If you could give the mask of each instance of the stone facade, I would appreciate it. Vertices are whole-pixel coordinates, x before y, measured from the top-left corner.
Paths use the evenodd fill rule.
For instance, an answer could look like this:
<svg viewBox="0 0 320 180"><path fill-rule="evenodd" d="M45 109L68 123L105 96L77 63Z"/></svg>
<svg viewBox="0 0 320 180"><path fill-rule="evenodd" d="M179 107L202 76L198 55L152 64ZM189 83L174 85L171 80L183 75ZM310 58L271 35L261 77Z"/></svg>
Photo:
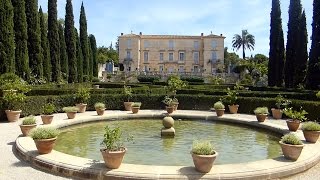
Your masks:
<svg viewBox="0 0 320 180"><path fill-rule="evenodd" d="M119 62L124 64L124 71L135 71L169 73L203 73L212 74L221 72L224 68L224 41L225 37L221 34L220 36L211 34L206 36L203 35L203 33L199 36L189 36L167 35L155 35L129 34L123 35L119 36Z"/></svg>

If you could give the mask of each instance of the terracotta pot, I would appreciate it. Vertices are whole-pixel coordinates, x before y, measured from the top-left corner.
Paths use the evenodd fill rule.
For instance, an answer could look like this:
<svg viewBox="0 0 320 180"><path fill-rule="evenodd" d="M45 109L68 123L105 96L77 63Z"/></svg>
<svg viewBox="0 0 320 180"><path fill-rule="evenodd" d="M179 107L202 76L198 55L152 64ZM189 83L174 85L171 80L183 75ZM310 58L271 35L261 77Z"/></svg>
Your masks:
<svg viewBox="0 0 320 180"><path fill-rule="evenodd" d="M173 111L177 111L179 103L174 103L173 108L174 108Z"/></svg>
<svg viewBox="0 0 320 180"><path fill-rule="evenodd" d="M220 117L224 115L224 113L225 109L215 109L217 116Z"/></svg>
<svg viewBox="0 0 320 180"><path fill-rule="evenodd" d="M270 110L272 111L272 115L274 119L282 119L282 114L283 114L281 109L277 109L273 108Z"/></svg>
<svg viewBox="0 0 320 180"><path fill-rule="evenodd" d="M20 127L21 131L24 136L28 136L30 131L37 126L37 124L29 125L22 125L21 123Z"/></svg>
<svg viewBox="0 0 320 180"><path fill-rule="evenodd" d="M105 107L104 109L100 109L96 108L97 115L102 116L104 114L105 110Z"/></svg>
<svg viewBox="0 0 320 180"><path fill-rule="evenodd" d="M77 112L69 112L65 113L67 114L68 119L74 119L76 116Z"/></svg>
<svg viewBox="0 0 320 180"><path fill-rule="evenodd" d="M76 104L76 107L80 108L79 109L79 113L84 113L86 110L87 104L79 103L80 104Z"/></svg>
<svg viewBox="0 0 320 180"><path fill-rule="evenodd" d="M305 131L304 129L303 133L305 138L307 142L316 143L319 137L320 133L320 131Z"/></svg>
<svg viewBox="0 0 320 180"><path fill-rule="evenodd" d="M193 158L193 162L197 171L204 173L206 173L210 172L211 169L215 160L218 155L218 154L216 151L214 155L197 155L191 152L192 158Z"/></svg>
<svg viewBox="0 0 320 180"><path fill-rule="evenodd" d="M52 121L54 116L52 115L41 115L41 117L43 124L51 124Z"/></svg>
<svg viewBox="0 0 320 180"><path fill-rule="evenodd" d="M134 103L132 102L124 102L124 106L126 111L131 111L132 107L130 106Z"/></svg>
<svg viewBox="0 0 320 180"><path fill-rule="evenodd" d="M230 113L233 114L237 114L239 106L240 105L228 105Z"/></svg>
<svg viewBox="0 0 320 180"><path fill-rule="evenodd" d="M19 111L5 110L5 112L7 116L8 121L11 122L15 122L19 120L21 112L22 112L21 110Z"/></svg>
<svg viewBox="0 0 320 180"><path fill-rule="evenodd" d="M297 131L298 130L300 125L300 121L298 120L287 120L286 122L288 127L290 131Z"/></svg>
<svg viewBox="0 0 320 180"><path fill-rule="evenodd" d="M47 154L51 152L55 144L55 142L57 138L56 136L55 138L49 139L44 139L34 140L35 143L38 150L39 154Z"/></svg>
<svg viewBox="0 0 320 180"><path fill-rule="evenodd" d="M132 109L131 109L133 114L137 114L139 111L140 107L132 107Z"/></svg>
<svg viewBox="0 0 320 180"><path fill-rule="evenodd" d="M266 114L256 114L256 119L257 117L258 122L264 122L266 119L268 115Z"/></svg>
<svg viewBox="0 0 320 180"><path fill-rule="evenodd" d="M172 114L174 111L174 106L166 106L166 110L168 114Z"/></svg>
<svg viewBox="0 0 320 180"><path fill-rule="evenodd" d="M125 147L122 151L109 151L105 149L100 149L102 155L106 166L111 169L115 169L119 168L123 160L125 154L127 150Z"/></svg>
<svg viewBox="0 0 320 180"><path fill-rule="evenodd" d="M304 146L305 145L295 145L285 144L280 141L281 142L279 142L282 149L283 154L287 159L294 160L294 161L298 159L301 153Z"/></svg>

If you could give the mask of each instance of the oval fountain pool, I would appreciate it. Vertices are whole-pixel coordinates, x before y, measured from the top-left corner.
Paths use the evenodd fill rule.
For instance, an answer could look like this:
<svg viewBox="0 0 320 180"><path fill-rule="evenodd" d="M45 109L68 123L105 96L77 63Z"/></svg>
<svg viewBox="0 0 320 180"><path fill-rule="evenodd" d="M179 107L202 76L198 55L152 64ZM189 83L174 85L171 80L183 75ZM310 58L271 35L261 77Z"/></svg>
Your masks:
<svg viewBox="0 0 320 180"><path fill-rule="evenodd" d="M193 164L190 152L193 140L198 139L205 139L210 140L219 154L215 164L227 164L248 162L278 157L281 153L281 149L278 143L280 137L276 134L267 132L267 131L250 127L219 123L212 121L201 121L191 120L175 121L174 127L177 135L173 138L161 138L160 133L162 126L162 120L151 120L133 120L107 121L73 126L62 130L56 143L55 150L72 155L91 159L102 160L102 157L99 151L104 132L104 127L107 125L114 127L118 126L122 129L124 133L130 133L134 138L134 142L125 144L128 150L124 159L124 163L132 164L153 165L192 166Z"/></svg>

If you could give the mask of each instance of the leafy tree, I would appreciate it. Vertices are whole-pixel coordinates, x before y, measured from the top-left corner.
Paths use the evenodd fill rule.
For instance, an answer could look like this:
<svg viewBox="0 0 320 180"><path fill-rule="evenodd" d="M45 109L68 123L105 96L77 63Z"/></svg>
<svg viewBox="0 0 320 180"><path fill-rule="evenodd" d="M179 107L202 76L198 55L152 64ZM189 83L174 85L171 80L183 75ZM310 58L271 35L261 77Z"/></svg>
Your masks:
<svg viewBox="0 0 320 180"><path fill-rule="evenodd" d="M28 46L27 43L28 39L27 28L27 24L25 10L25 0L12 0L12 4L14 8L14 21L15 41L15 69L16 74L22 78L28 81L30 77L29 66Z"/></svg>
<svg viewBox="0 0 320 180"><path fill-rule="evenodd" d="M320 84L320 1L314 0L313 3L313 14L312 33L312 39L311 48L309 56L309 60L307 78L307 88L316 89L317 89Z"/></svg>
<svg viewBox="0 0 320 180"><path fill-rule="evenodd" d="M242 34L241 35L237 34L234 35L232 43L232 47L237 50L239 50L242 46L243 55L243 59L245 59L245 49L254 50L255 42L255 37L253 35L249 34L247 30L242 30Z"/></svg>
<svg viewBox="0 0 320 180"><path fill-rule="evenodd" d="M75 33L76 40L76 44L77 52L76 50L77 60L78 60L77 63L78 81L78 82L82 83L83 81L83 56L80 40L78 33L76 28L74 29Z"/></svg>
<svg viewBox="0 0 320 180"><path fill-rule="evenodd" d="M51 68L50 56L49 47L47 33L47 15L44 14L41 7L40 6L39 13L40 24L41 34L41 45L43 57L43 66L44 76L47 81L47 82L51 82L51 75L52 77Z"/></svg>
<svg viewBox="0 0 320 180"><path fill-rule="evenodd" d="M87 29L87 22L86 18L85 9L83 3L84 2L82 2L80 14L80 40L83 57L83 74L87 76L89 75L89 59L90 61L89 50L88 38Z"/></svg>
<svg viewBox="0 0 320 180"><path fill-rule="evenodd" d="M120 63L119 62L119 55L118 51L114 49L112 43L111 44L109 47L108 52L108 61L112 61L116 64Z"/></svg>
<svg viewBox="0 0 320 180"><path fill-rule="evenodd" d="M97 57L97 48L95 36L91 34L90 36L89 34L89 40L91 45L92 61L93 73L93 77L98 77L98 72Z"/></svg>
<svg viewBox="0 0 320 180"><path fill-rule="evenodd" d="M272 0L271 22L270 27L271 25L270 34L270 47L269 58L268 70L269 68L268 75L268 85L271 86L278 86L278 87L282 86L283 80L284 55L284 37L282 27L281 10L280 5L280 1L278 0Z"/></svg>
<svg viewBox="0 0 320 180"><path fill-rule="evenodd" d="M60 82L61 80L61 75L60 56L60 50L59 35L59 31L57 17L57 0L49 0L48 3L48 37L50 50L50 54L52 67L52 81L56 82Z"/></svg>
<svg viewBox="0 0 320 180"><path fill-rule="evenodd" d="M41 52L41 36L39 19L38 12L38 1L36 0L27 0L25 6L26 4L26 13L28 28L28 44L29 62L29 66L31 70L32 75L37 79L41 79L43 76L43 56Z"/></svg>
<svg viewBox="0 0 320 180"><path fill-rule="evenodd" d="M230 53L229 54L228 49L226 46L224 49L224 64L227 69L230 66L228 65L235 66L240 59L238 55L235 53L234 52Z"/></svg>
<svg viewBox="0 0 320 180"><path fill-rule="evenodd" d="M103 63L107 62L108 58L108 48L107 48L103 46L101 48L100 46L97 50L97 60L99 64L105 64Z"/></svg>
<svg viewBox="0 0 320 180"><path fill-rule="evenodd" d="M73 12L72 1L71 0L67 0L66 8L65 23L65 39L67 50L68 59L69 75L68 82L70 83L77 82L78 77L77 76L77 51L76 53L77 48L77 44L78 38L76 35L74 25L74 17Z"/></svg>
<svg viewBox="0 0 320 180"><path fill-rule="evenodd" d="M68 81L69 70L68 65L68 58L66 50L66 43L64 35L64 30L63 25L59 23L58 25L59 27L59 34L60 50L60 58L61 66L62 78L67 81Z"/></svg>

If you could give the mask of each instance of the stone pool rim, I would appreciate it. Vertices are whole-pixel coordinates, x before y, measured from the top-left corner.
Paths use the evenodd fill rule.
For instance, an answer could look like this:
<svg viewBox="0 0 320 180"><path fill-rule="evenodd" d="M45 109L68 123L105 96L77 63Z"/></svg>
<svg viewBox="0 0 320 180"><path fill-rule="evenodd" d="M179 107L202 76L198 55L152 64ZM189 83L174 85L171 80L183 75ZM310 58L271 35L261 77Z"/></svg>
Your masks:
<svg viewBox="0 0 320 180"><path fill-rule="evenodd" d="M304 140L305 146L299 159L295 162L284 159L282 156L277 158L245 163L234 164L214 165L211 171L206 174L196 172L193 166L188 167L182 166L154 166L148 165L122 164L119 169L111 170L106 168L103 161L100 161L73 156L55 151L46 155L39 155L36 150L33 140L29 137L18 137L16 141L16 148L19 155L23 160L28 161L31 165L54 174L58 174L68 177L87 179L108 179L106 178L120 179L124 178L129 179L197 179L201 178L206 179L270 179L290 176L304 171L316 165L320 160L320 151L316 151L320 148L319 140L316 144L306 143ZM227 122L234 124L243 124L269 130L277 133L284 134L289 132L286 126L276 123L271 122L272 120L268 120L263 123L258 123L254 115L236 114L226 114L222 117L216 117L216 112L180 110L171 115L176 119L197 119ZM77 114L77 118L72 120L60 119L55 119L53 124L44 126L52 126L61 128L73 125L91 122L109 120L137 119L140 118L161 118L165 116L165 110L141 110L137 115L126 111L109 111L103 116L97 116L92 112ZM304 141L301 129L296 134ZM280 122L285 120L274 120ZM188 154L185 157L191 158Z"/></svg>

